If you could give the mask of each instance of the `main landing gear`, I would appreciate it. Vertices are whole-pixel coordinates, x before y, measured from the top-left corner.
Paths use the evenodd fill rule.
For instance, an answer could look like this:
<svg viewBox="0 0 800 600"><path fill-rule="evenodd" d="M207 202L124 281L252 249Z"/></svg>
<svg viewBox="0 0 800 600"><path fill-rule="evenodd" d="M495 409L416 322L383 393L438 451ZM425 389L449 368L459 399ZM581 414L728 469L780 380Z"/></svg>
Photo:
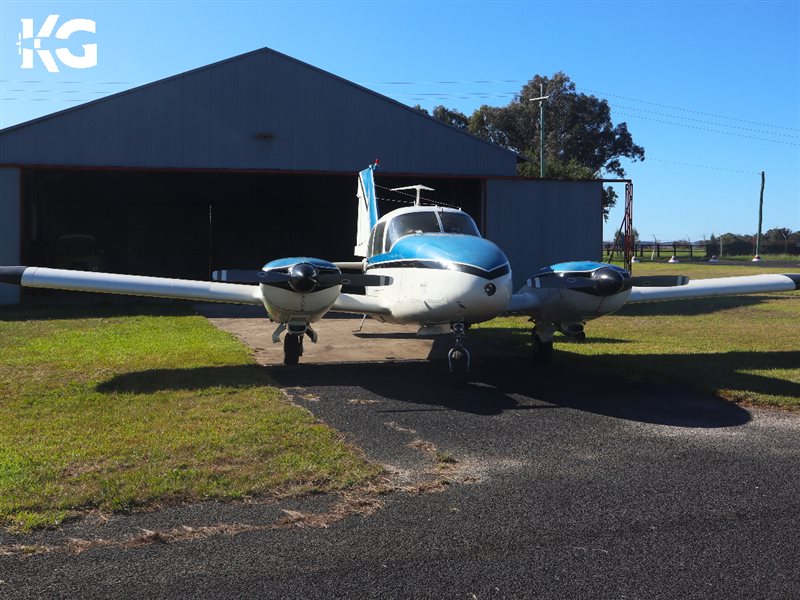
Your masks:
<svg viewBox="0 0 800 600"><path fill-rule="evenodd" d="M537 323L532 331L532 350L534 363L543 364L547 364L552 361L553 353L553 336L555 332L555 327L549 324Z"/></svg>
<svg viewBox="0 0 800 600"><path fill-rule="evenodd" d="M455 322L451 324L451 329L455 339L454 347L448 352L448 362L452 381L456 383L465 383L470 367L470 352L463 346L462 341L466 334L466 325L462 322Z"/></svg>

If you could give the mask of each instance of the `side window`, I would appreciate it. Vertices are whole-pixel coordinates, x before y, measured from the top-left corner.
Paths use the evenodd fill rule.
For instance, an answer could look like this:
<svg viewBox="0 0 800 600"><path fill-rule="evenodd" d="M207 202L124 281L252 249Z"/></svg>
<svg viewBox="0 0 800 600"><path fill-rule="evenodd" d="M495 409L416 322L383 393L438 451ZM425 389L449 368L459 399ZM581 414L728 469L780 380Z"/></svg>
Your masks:
<svg viewBox="0 0 800 600"><path fill-rule="evenodd" d="M369 246L369 255L374 256L384 252L383 245L384 229L385 231L386 221L377 224L373 229Z"/></svg>

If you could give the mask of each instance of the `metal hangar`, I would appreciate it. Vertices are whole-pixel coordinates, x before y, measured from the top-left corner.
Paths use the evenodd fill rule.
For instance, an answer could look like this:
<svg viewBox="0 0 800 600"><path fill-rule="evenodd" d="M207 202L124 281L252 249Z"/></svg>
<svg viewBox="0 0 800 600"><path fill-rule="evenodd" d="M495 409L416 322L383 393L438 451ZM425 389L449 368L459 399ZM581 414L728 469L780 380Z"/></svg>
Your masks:
<svg viewBox="0 0 800 600"><path fill-rule="evenodd" d="M264 48L0 130L0 265L21 264L201 279L217 268L258 268L269 259L285 256L318 256L333 260L352 260L356 214L356 173L378 157L382 166L376 175L383 212L399 207L406 198L386 189L420 182L435 189L430 199L463 208L474 217L486 236L501 245L511 260L517 286L535 269L553 261L598 258L602 240L601 183L529 180L516 177L518 156L354 83L270 49ZM0 303L19 302L19 288L0 284Z"/></svg>

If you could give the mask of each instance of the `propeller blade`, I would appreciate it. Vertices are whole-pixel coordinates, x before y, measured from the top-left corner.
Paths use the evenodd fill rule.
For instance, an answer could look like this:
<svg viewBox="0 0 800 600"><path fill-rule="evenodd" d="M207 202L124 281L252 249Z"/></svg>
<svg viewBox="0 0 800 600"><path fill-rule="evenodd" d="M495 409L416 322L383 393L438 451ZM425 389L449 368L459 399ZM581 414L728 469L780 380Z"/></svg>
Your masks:
<svg viewBox="0 0 800 600"><path fill-rule="evenodd" d="M329 274L319 274L318 281L320 285L348 285L361 287L364 286L383 286L392 284L392 278L387 276L372 275L366 274L358 274L333 273Z"/></svg>
<svg viewBox="0 0 800 600"><path fill-rule="evenodd" d="M274 271L267 272L260 270L230 269L213 271L212 276L212 280L232 283L248 284L269 283L278 283L287 282L291 279L288 274Z"/></svg>
<svg viewBox="0 0 800 600"><path fill-rule="evenodd" d="M645 276L631 277L631 282L633 286L640 287L673 287L687 285L690 277L681 275L662 275L660 276Z"/></svg>
<svg viewBox="0 0 800 600"><path fill-rule="evenodd" d="M217 270L212 272L212 280L217 281L234 283L251 284L259 283L258 274L262 272L261 270L227 269Z"/></svg>
<svg viewBox="0 0 800 600"><path fill-rule="evenodd" d="M543 289L574 289L576 290L593 288L597 281L583 277L569 277L549 276L547 277L535 277L532 281L532 287Z"/></svg>
<svg viewBox="0 0 800 600"><path fill-rule="evenodd" d="M291 275L287 273L276 271L259 271L257 274L257 281L260 283L283 283L292 281Z"/></svg>

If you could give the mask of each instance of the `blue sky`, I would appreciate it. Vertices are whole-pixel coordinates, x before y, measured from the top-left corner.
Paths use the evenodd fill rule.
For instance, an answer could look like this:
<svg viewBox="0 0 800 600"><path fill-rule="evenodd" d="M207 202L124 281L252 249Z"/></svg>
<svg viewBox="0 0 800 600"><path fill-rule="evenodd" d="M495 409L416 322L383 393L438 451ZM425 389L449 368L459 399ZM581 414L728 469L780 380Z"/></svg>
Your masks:
<svg viewBox="0 0 800 600"><path fill-rule="evenodd" d="M106 95L265 46L307 62L411 105L444 105L469 113L482 104L503 105L534 75L565 71L582 91L609 100L614 122L626 121L635 141L646 149L646 161L624 166L635 184L634 224L644 239L698 239L712 234L756 232L761 170L766 172L764 228L787 227L800 231L800 2L455 2L69 2L0 0L0 126L5 127ZM98 66L49 73L38 60L32 69L22 69L16 44L22 18L32 18L37 29L49 14L60 14L59 24L78 17L96 21L97 34L75 33L67 42L74 55L85 42L98 44ZM613 212L605 231L608 238L623 219L621 207Z"/></svg>

